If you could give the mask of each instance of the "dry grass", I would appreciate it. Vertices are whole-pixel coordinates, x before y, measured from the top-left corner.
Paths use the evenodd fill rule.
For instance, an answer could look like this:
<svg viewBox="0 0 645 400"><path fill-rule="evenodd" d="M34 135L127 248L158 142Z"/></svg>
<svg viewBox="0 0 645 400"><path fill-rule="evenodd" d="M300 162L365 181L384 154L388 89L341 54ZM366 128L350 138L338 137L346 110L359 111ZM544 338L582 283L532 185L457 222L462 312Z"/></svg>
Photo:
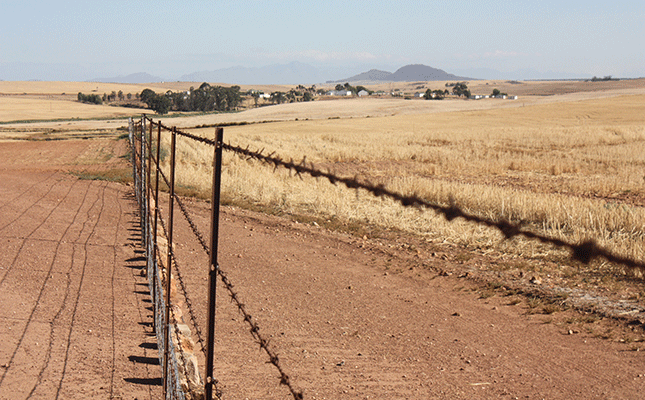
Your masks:
<svg viewBox="0 0 645 400"><path fill-rule="evenodd" d="M82 119L91 118L115 118L139 114L146 111L142 109L133 109L114 107L106 105L93 105L80 103L66 98L26 97L20 97L13 96L1 98L0 122L19 121L71 119L74 118Z"/></svg>
<svg viewBox="0 0 645 400"><path fill-rule="evenodd" d="M442 204L453 202L470 212L492 218L522 222L536 230L572 241L579 241L591 237L619 253L640 259L644 259L645 216L644 167L645 141L645 98L640 95L517 108L366 118L296 121L225 128L226 141L255 149L261 149L299 160L305 155L309 161L338 173L385 184L389 188L408 194L413 193ZM424 236L428 239L502 250L530 257L553 255L551 248L518 240L504 241L500 233L459 221L449 223L433 213L401 208L398 204L308 178L292 178L287 171L277 171L226 153L223 190L228 199L241 203L252 204L290 214L315 215L320 218L405 231ZM205 191L210 183L212 149L180 139L178 180L185 186ZM213 128L192 131L212 138Z"/></svg>

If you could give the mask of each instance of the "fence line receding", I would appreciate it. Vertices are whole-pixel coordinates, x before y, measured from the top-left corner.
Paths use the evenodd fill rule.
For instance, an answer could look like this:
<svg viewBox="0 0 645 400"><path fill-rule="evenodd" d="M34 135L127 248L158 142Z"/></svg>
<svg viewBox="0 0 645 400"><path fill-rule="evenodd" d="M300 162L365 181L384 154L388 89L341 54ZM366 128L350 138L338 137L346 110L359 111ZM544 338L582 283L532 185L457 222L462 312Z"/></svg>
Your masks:
<svg viewBox="0 0 645 400"><path fill-rule="evenodd" d="M405 195L370 182L336 175L329 171L324 171L305 161L286 160L279 156L223 143L223 128L216 128L216 139L212 140L166 126L145 116L138 122L129 121L135 191L141 217L142 244L146 251L147 270L155 317L154 325L159 346L159 356L163 366L164 390L166 399L222 398L218 383L213 374L213 345L215 334L216 305L215 301L218 276L248 327L251 335L278 371L280 384L285 385L295 400L304 398L302 392L296 389L281 363L279 357L262 334L257 323L250 315L228 276L220 267L217 261L221 160L223 151L229 151L241 157L258 161L275 169L284 168L294 173L297 178L306 175L319 179L325 179L336 186L340 184L350 189L363 190L377 197L387 197L403 206L434 211L450 221L458 218L499 230L507 240L519 236L569 250L573 259L586 263L602 258L635 270L645 271L645 262L618 255L590 240L580 243L574 243L537 233L506 220L494 220L469 213L454 204L444 205L432 202L414 195ZM198 228L183 202L174 192L176 145L177 135L214 147L210 242ZM209 255L208 322L206 339L199 324L181 272L180 264L173 249L173 217L175 203L207 256ZM195 357L180 345L180 339L186 332L181 311L174 307L170 289L176 279L179 284L179 290L201 350L205 356L204 379L199 375ZM170 178L161 170L160 153L162 133L171 134ZM158 206L161 180L169 190L169 215L164 219ZM153 130L156 126L156 146L153 146ZM165 250L166 262L161 261ZM150 177L154 169L155 178Z"/></svg>

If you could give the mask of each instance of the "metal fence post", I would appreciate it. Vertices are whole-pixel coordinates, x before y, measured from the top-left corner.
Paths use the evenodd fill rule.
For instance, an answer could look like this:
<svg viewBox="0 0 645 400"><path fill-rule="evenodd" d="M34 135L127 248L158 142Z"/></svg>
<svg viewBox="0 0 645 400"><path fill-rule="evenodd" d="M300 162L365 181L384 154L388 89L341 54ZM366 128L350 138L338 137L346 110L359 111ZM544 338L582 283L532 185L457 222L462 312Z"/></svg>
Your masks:
<svg viewBox="0 0 645 400"><path fill-rule="evenodd" d="M166 290L165 319L163 328L164 338L164 389L164 396L166 396L168 388L168 364L170 345L169 341L170 337L169 333L170 329L169 325L170 321L170 294L171 282L172 260L173 232L173 223L175 187L176 146L176 129L173 128L171 140L171 159L170 182L169 212L168 231L168 246L166 270Z"/></svg>
<svg viewBox="0 0 645 400"><path fill-rule="evenodd" d="M146 213L145 215L146 255L148 267L148 271L154 267L153 251L151 237L151 220L152 216L150 208L151 200L150 201L151 191L151 182L152 150L152 132L154 124L151 122L149 129L149 133L146 139L147 160L145 190L145 203Z"/></svg>
<svg viewBox="0 0 645 400"><path fill-rule="evenodd" d="M142 247L146 248L146 220L145 216L146 214L144 197L145 179L145 147L146 125L146 120L145 116L142 120L142 124L140 140L140 176L139 180L140 184L140 200L139 204L140 208L141 237L141 241Z"/></svg>
<svg viewBox="0 0 645 400"><path fill-rule="evenodd" d="M157 247L158 224L159 210L159 188L160 164L161 130L161 124L158 125L157 140L157 145L155 163L156 170L155 175L154 207L153 232L153 242L152 255L153 263L152 278L153 286L156 288L158 280ZM153 316L158 314L156 298L156 290L152 290ZM157 327L156 318L153 318L153 331L156 332Z"/></svg>
<svg viewBox="0 0 645 400"><path fill-rule="evenodd" d="M209 280L208 324L206 364L205 369L205 390L206 400L212 400L215 379L213 376L214 330L215 326L216 302L216 285L219 266L217 262L220 198L221 176L223 133L223 128L216 128L216 144L214 152L211 209L211 228L210 251Z"/></svg>

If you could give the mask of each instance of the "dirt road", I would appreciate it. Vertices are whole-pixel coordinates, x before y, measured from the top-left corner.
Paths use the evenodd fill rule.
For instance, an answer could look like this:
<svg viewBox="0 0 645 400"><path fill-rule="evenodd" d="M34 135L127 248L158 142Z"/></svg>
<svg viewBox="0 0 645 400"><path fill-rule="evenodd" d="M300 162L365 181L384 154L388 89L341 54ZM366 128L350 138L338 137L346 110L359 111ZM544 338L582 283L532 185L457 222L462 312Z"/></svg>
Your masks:
<svg viewBox="0 0 645 400"><path fill-rule="evenodd" d="M2 246L0 259L0 399L134 399L156 399L160 397L160 375L154 338L149 335L149 298L145 279L139 276L140 262L137 258L137 221L128 187L108 182L81 180L59 171L89 148L87 143L44 143L0 143L0 239ZM45 163L29 163L29 157L37 153Z"/></svg>
<svg viewBox="0 0 645 400"><path fill-rule="evenodd" d="M307 399L641 399L645 388L645 357L639 344L600 338L596 329L572 329L558 321L585 317L570 311L557 316L528 313L525 301L515 297L483 296L474 281L438 273L451 262L438 254L424 256L424 269L408 255L387 250L400 243L364 240L275 217L229 208L223 208L219 261L245 305L280 358L280 364ZM149 336L150 305L137 246L137 221L130 188L121 184L80 180L64 173L95 141L0 143L0 274L0 399L160 398L160 370L153 338ZM278 374L252 339L246 325L221 285L218 290L215 374L226 399L289 399L289 392L280 384ZM176 249L181 271L201 329L206 330L206 259L182 218L177 217ZM189 209L201 231L208 231L208 205L189 201ZM118 156L120 150L114 141L103 140L101 147ZM25 163L25 154L42 154L39 163Z"/></svg>

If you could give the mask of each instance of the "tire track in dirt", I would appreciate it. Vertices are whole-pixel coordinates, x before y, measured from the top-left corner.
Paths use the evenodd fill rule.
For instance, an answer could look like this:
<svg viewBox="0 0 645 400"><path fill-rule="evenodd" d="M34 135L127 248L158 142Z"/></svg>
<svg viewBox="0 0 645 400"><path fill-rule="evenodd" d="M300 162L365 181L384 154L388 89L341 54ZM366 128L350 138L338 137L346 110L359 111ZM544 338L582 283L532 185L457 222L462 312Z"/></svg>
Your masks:
<svg viewBox="0 0 645 400"><path fill-rule="evenodd" d="M71 261L69 268L65 274L66 276L66 281L65 294L56 313L53 317L51 323L49 341L44 363L40 370L35 383L26 398L31 398L42 380L44 374L49 365L54 341L54 330L59 318L65 307L70 292L71 278L71 273L73 268L73 264ZM89 191L89 185L88 185L79 204L80 204L70 224L70 227L74 225L87 198ZM71 260L74 260L76 247L72 244L72 249ZM80 230L78 237L71 242L74 243L79 240L82 230ZM63 238L67 235L67 229L62 237Z"/></svg>
<svg viewBox="0 0 645 400"><path fill-rule="evenodd" d="M63 241L68 232L74 225L76 218L80 212L84 202L81 203L76 211L74 219L70 221L67 227L58 240L54 249L52 258L46 276L41 285L38 291L38 295L32 308L16 346L9 360L6 364L8 366L4 370L3 374L0 378L0 386L10 370L10 369L18 351L22 346L28 331L31 326L32 320L38 308L44 306L41 302L46 287L51 278L53 278L52 272L59 257L59 251L63 245ZM48 365L51 345L50 341L45 356L45 361ZM50 335L51 339L54 330L53 321L49 321ZM68 193L77 185L78 181L75 181L70 187ZM85 196L86 195L92 185L88 185ZM40 373L38 380L42 377ZM65 304L61 305L62 310ZM70 270L74 267L71 265ZM44 367L42 371L44 372Z"/></svg>
<svg viewBox="0 0 645 400"><path fill-rule="evenodd" d="M43 182L45 182L55 175L56 173L57 172L53 172L53 173L47 176L43 179L40 181L34 183L29 187L14 197L8 200L0 206L0 210L1 210L6 206L13 203L18 199L30 192L33 189L40 186ZM3 226L0 230L4 228Z"/></svg>
<svg viewBox="0 0 645 400"><path fill-rule="evenodd" d="M72 191L73 187L77 184L76 180L68 189L63 199L56 204L50 211L45 218L43 218L39 224L26 236L21 238L21 244L18 249L14 258L0 281L0 289L8 275L14 267L18 258L29 238L39 229L44 226L49 219L54 215L56 211L68 197ZM41 196L38 200L34 202L18 216L0 228L0 232L10 225L22 217L26 215L26 212L44 199L56 185L54 184L49 188L45 194Z"/></svg>
<svg viewBox="0 0 645 400"><path fill-rule="evenodd" d="M58 252L61 246L61 241L71 226L74 224L70 222L67 228L58 241L54 250L54 254L45 278L39 289L37 298L26 321L25 325L17 344L8 361L0 377L0 386L1 386L9 370L24 339L40 300L42 297L44 289L48 281L57 258ZM44 225L47 220L62 203L62 200L53 208L45 219L35 228L30 233L27 237L23 239L23 242L16 254L13 261L10 265L7 271L0 282L0 290L7 277L15 265L17 260L21 253L25 243L38 229ZM65 199L71 192L73 187L76 182L70 186L66 194Z"/></svg>
<svg viewBox="0 0 645 400"><path fill-rule="evenodd" d="M87 220L90 221L90 212L99 200L101 200L101 204L99 208L99 213L96 220L83 244L84 254L80 277L80 281L74 302L69 330L67 336L62 373L57 387L55 399L58 399L60 395L68 365L70 346L71 348L71 340L72 332L74 328L80 296L83 289L86 269L88 263L89 241L93 235L98 224L105 204L104 198L105 194L105 189L108 183L104 183L101 189L101 195L98 195L97 198L93 204L88 210L87 215ZM85 222L81 232L82 233L85 228ZM79 240L81 235L79 234Z"/></svg>

